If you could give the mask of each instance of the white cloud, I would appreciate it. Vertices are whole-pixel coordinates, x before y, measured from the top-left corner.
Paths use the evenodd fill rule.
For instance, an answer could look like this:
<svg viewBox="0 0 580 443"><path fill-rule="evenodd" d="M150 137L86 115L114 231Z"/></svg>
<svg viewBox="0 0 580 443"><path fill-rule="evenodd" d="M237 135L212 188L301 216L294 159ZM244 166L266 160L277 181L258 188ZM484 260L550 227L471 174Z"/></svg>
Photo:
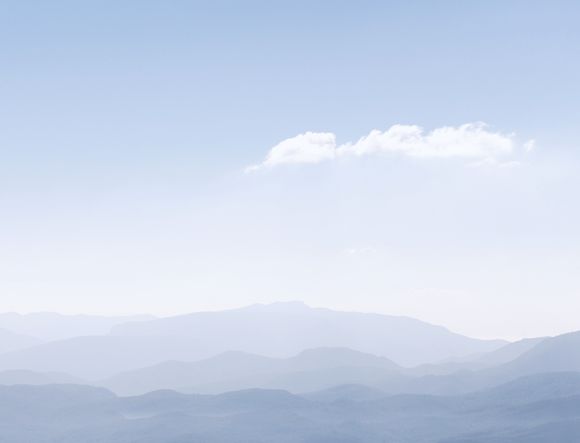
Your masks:
<svg viewBox="0 0 580 443"><path fill-rule="evenodd" d="M359 156L383 154L398 155L419 158L459 158L488 163L507 164L499 160L509 158L514 152L516 147L514 134L506 134L491 131L485 123L468 123L455 127L449 126L438 128L426 133L423 128L415 125L394 125L384 131L374 130L354 143L336 144L336 136L332 133L321 133L307 132L285 140L270 149L264 161L257 165L249 167L246 171L251 171L262 168L269 168L284 164L318 163L333 160L340 157ZM522 145L526 151L533 149L534 142L531 140Z"/></svg>
<svg viewBox="0 0 580 443"><path fill-rule="evenodd" d="M274 167L282 164L297 163L317 163L334 159L336 152L336 136L332 133L322 133L306 132L306 133L284 140L271 148L265 160L260 164L249 167L246 171L251 171L265 167Z"/></svg>
<svg viewBox="0 0 580 443"><path fill-rule="evenodd" d="M339 147L338 151L342 154L348 154L363 155L379 153L398 153L415 157L451 157L478 158L493 157L511 153L513 149L513 143L512 136L488 131L485 125L481 123L470 123L455 127L446 127L438 128L426 134L421 127L413 125L395 125L385 131L374 130L354 144L349 144Z"/></svg>

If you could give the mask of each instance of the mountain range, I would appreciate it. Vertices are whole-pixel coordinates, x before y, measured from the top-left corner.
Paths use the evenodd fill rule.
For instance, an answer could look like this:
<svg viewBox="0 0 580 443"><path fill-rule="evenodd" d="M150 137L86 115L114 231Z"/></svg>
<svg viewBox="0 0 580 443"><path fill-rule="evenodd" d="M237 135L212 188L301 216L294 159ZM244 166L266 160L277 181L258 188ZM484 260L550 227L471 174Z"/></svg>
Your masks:
<svg viewBox="0 0 580 443"><path fill-rule="evenodd" d="M171 389L183 392L214 393L253 388L285 389L292 392L306 392L349 383L359 383L369 385L380 384L383 380L401 379L402 368L386 358L362 353L345 348L318 348L304 351L291 358L273 358L232 351L207 359L196 362L185 362L171 361L145 368L119 374L107 380L103 380L99 384L117 393L125 395L134 395L162 389Z"/></svg>
<svg viewBox="0 0 580 443"><path fill-rule="evenodd" d="M82 318L44 314L16 317L11 314L0 318L8 325L7 317L22 331L35 332L44 337L44 342L0 354L0 370L21 369L43 372L63 372L79 378L94 380L110 377L120 372L134 370L172 360L189 362L211 357L229 351L235 351L275 358L288 358L308 349L317 348L343 348L387 358L401 366L411 366L490 352L508 343L500 340L480 340L463 336L441 327L405 317L338 311L310 307L297 302L250 306L245 308L214 312L206 312L156 319L137 317L104 319L100 317L89 317L88 326L83 328L78 325ZM75 331L82 331L81 336L67 337ZM46 340L51 336L66 337L53 340ZM27 327L26 318L32 322Z"/></svg>
<svg viewBox="0 0 580 443"><path fill-rule="evenodd" d="M141 317L92 318L85 327L78 323L81 317L46 314L22 316L0 313L0 326L14 326L16 330L0 329L0 442L15 443L124 443L129 441L143 443L208 441L214 443L237 441L253 442L318 443L334 442L455 443L577 443L580 418L580 332L510 342L467 338L441 327L404 317L335 311L309 307L300 303L278 303L217 312L206 312L163 318Z"/></svg>
<svg viewBox="0 0 580 443"><path fill-rule="evenodd" d="M300 302L289 302L250 306L245 308L214 312L203 312L152 320L123 323L112 328L111 336L164 337L171 336L188 337L199 342L206 342L217 353L233 350L273 357L290 357L306 349L328 347L343 347L388 358L403 366L411 366L492 351L508 343L501 340L480 340L467 337L452 332L443 327L429 324L412 318L366 313L336 311L322 308L312 308Z"/></svg>

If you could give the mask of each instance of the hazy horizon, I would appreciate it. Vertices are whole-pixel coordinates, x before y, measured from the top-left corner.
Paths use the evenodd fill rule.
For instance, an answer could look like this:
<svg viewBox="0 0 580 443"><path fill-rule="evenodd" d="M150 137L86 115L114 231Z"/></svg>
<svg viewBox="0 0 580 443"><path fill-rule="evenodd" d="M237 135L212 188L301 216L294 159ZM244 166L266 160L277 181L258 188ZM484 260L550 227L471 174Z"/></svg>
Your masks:
<svg viewBox="0 0 580 443"><path fill-rule="evenodd" d="M289 299L262 303L254 303L246 305L239 305L228 307L190 311L159 314L148 312L124 312L115 314L107 313L43 311L1 311L0 315L5 314L31 315L40 314L53 314L67 316L91 316L112 318L135 317L148 317L160 319L182 316L192 314L209 312L214 313L225 311L237 310L261 306L292 305L299 305L314 309L320 309L341 312L345 312L365 314L377 314L389 317L394 317L407 318L420 321L429 324L442 327L452 332L477 339L488 340L500 339L510 342L514 342L523 339L541 337L551 337L577 331L577 329L563 330L553 334L538 335L532 336L518 336L480 335L482 336L468 334L463 331L451 328L444 324L430 321L428 319L393 313L384 312L344 309L326 306L318 306L309 304L301 300L295 299Z"/></svg>

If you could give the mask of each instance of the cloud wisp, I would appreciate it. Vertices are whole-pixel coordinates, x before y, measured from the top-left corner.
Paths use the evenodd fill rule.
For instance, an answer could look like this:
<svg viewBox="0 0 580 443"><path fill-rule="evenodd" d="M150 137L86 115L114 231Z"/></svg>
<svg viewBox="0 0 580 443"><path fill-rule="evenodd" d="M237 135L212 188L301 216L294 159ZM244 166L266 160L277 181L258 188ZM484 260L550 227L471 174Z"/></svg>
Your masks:
<svg viewBox="0 0 580 443"><path fill-rule="evenodd" d="M516 149L515 135L491 131L485 123L478 122L454 126L439 127L427 133L421 126L396 124L384 131L374 130L357 141L337 145L335 133L307 132L282 141L270 149L265 158L261 163L246 168L246 172L272 168L287 164L313 164L331 161L341 158L374 155L397 155L422 159L439 158L458 158L486 164L503 164L510 159ZM533 141L529 141L524 144L524 150L529 151L533 146Z"/></svg>

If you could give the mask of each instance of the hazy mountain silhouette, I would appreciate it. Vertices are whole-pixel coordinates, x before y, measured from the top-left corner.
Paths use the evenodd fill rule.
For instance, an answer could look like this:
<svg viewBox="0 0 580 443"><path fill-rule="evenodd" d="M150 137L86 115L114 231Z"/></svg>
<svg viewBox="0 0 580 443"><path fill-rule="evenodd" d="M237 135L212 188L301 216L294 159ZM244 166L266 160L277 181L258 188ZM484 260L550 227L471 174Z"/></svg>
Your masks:
<svg viewBox="0 0 580 443"><path fill-rule="evenodd" d="M37 338L25 335L20 334L4 329L0 329L0 354L6 352L29 347L40 343L42 341Z"/></svg>
<svg viewBox="0 0 580 443"><path fill-rule="evenodd" d="M444 328L409 318L374 314L335 311L327 309L311 308L299 302L249 306L245 308L214 312L204 312L146 321L127 323L115 326L112 330L112 336L175 336L190 337L199 341L205 341L216 353L235 350L273 357L289 357L307 349L321 347L345 347L358 351L386 357L404 366L409 366L494 350L507 343L500 340L479 340L456 334Z"/></svg>
<svg viewBox="0 0 580 443"><path fill-rule="evenodd" d="M211 393L250 388L269 388L284 389L294 392L302 392L347 383L360 383L375 384L387 377L398 376L402 369L388 359L343 348L320 348L304 351L294 357L283 359L278 359L231 351L212 358L192 363L172 361L159 364L154 366L120 374L102 382L103 386L123 395L144 393L159 389L173 389L182 391Z"/></svg>
<svg viewBox="0 0 580 443"><path fill-rule="evenodd" d="M120 372L140 368L169 360L197 360L209 356L200 344L190 339L177 337L130 337L108 336L94 336L90 337L79 337L45 343L17 351L10 352L0 355L0 370L13 369L24 369L41 372L60 372L65 373L88 380L108 377Z"/></svg>
<svg viewBox="0 0 580 443"><path fill-rule="evenodd" d="M507 382L522 376L535 373L580 371L576 357L580 350L576 343L580 334L567 334L563 336L547 339L534 339L518 342L479 358L486 361L486 365L479 365L482 369L460 369L451 372L448 362L440 365L445 369L432 365L409 369L400 367L387 359L342 348L322 348L305 351L294 357L285 359L276 359L239 352L230 352L199 362L168 362L118 375L102 382L104 386L124 395L144 393L156 389L174 389L184 392L215 393L249 388L282 389L297 393L319 390L345 384L361 384L393 394L403 394L456 395L473 392ZM502 362L511 357L515 360L495 366L490 366L493 361ZM545 362L547 354L552 361L549 365Z"/></svg>
<svg viewBox="0 0 580 443"><path fill-rule="evenodd" d="M479 370L463 370L443 375L425 375L394 386L388 383L380 387L387 390L401 389L402 392L411 392L437 394L459 394L487 388L519 378L526 375L559 372L580 372L580 331L544 339L535 339L518 348L518 352L512 353L513 349L503 354L499 361L503 360L508 354L517 355L519 351L532 344L531 348L509 362ZM413 370L406 373L412 373L417 372Z"/></svg>
<svg viewBox="0 0 580 443"><path fill-rule="evenodd" d="M29 384L72 383L91 380L123 395L141 394L160 389L174 389L184 393L212 394L245 389L273 389L299 393L326 390L328 397L340 386L365 386L369 393L408 394L427 396L462 395L493 387L527 375L557 372L580 372L580 332L549 338L534 338L507 344L470 339L413 319L371 314L352 313L310 308L300 303L280 303L212 313L200 313L162 319L134 321L114 326L111 335L85 336L39 343L37 339L2 330L5 336L22 348L0 354L0 384ZM402 367L382 355L395 354L404 361L421 360L423 354L447 356L461 347L465 353L453 361L410 368ZM380 350L374 353L341 346L323 346L312 349L301 349L316 343L338 343ZM248 349L269 350L267 355L251 354ZM474 348L491 347L491 351L473 354ZM293 349L298 349L295 355L280 357ZM97 323L104 328L106 323L100 317ZM337 399L344 394L336 391ZM71 319L64 315L65 323Z"/></svg>
<svg viewBox="0 0 580 443"><path fill-rule="evenodd" d="M481 398L483 395L488 403L492 401L498 405L518 404L538 402L546 399L564 397L575 395L580 395L580 372L555 372L551 373L542 373L520 377L508 382L464 396L467 398Z"/></svg>
<svg viewBox="0 0 580 443"><path fill-rule="evenodd" d="M352 313L310 308L300 303L280 303L212 313L201 313L148 321L135 321L115 326L111 334L102 336L86 336L47 342L0 354L0 370L21 370L41 373L56 372L85 380L105 380L99 382L121 394L139 394L158 389L175 389L182 392L215 393L252 388L281 389L296 393L327 389L341 385L363 385L392 394L459 395L494 386L528 374L552 372L580 371L580 332L549 338L529 339L497 347L499 343L476 340L451 333L445 329L406 318L369 314ZM463 348L467 355L457 357L457 361L410 368L401 367L382 355L392 353L407 361L422 359L421 355L447 355ZM375 353L340 346L323 346L313 349L301 349L316 343L345 343L362 348L380 349ZM270 350L271 355L260 356L237 348ZM493 350L473 355L472 349L491 346ZM271 354L285 354L292 349L299 349L294 356L275 357ZM228 350L217 355L225 346Z"/></svg>
<svg viewBox="0 0 580 443"><path fill-rule="evenodd" d="M517 358L525 353L544 340L546 337L524 339L511 343L509 343L495 350L485 353L466 356L452 361L435 364L427 364L418 366L406 372L417 376L426 375L447 375L468 370L472 371L485 369L507 363Z"/></svg>
<svg viewBox="0 0 580 443"><path fill-rule="evenodd" d="M36 337L45 341L66 339L80 336L103 335L108 334L112 327L118 324L130 321L143 320L150 320L155 317L147 315L121 316L113 317L90 315L66 315L48 312L44 312L25 314L11 313L0 313L0 328L4 328L16 333Z"/></svg>
<svg viewBox="0 0 580 443"><path fill-rule="evenodd" d="M549 338L543 340L534 346L529 350L510 362L497 368L501 373L522 375L546 372L571 371L580 371L580 331Z"/></svg>
<svg viewBox="0 0 580 443"><path fill-rule="evenodd" d="M496 350L484 354L477 357L472 360L474 363L489 367L507 363L519 357L546 339L546 337L539 337L537 338L529 338L510 343Z"/></svg>

